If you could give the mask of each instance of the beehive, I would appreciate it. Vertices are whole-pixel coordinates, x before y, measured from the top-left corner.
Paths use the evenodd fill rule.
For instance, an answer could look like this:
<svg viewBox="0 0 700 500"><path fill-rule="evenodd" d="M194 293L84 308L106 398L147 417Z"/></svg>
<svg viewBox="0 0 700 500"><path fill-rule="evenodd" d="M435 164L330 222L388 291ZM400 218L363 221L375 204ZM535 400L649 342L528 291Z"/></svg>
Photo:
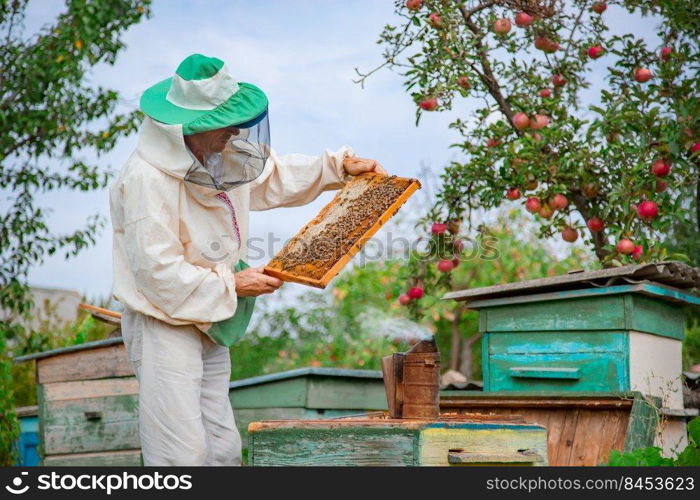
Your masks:
<svg viewBox="0 0 700 500"><path fill-rule="evenodd" d="M250 447L250 466L437 466L460 465L547 465L547 434L544 427L525 423L519 416L473 415L444 415L434 420L390 419L386 417L369 415L355 418L253 422L249 425Z"/></svg>
<svg viewBox="0 0 700 500"><path fill-rule="evenodd" d="M346 184L335 196L332 201L321 210L318 215L298 232L265 267L265 273L283 280L300 283L320 288L324 288L328 283L378 230L381 226L389 220L415 191L420 188L420 183L414 179L368 173L358 176Z"/></svg>
<svg viewBox="0 0 700 500"><path fill-rule="evenodd" d="M36 361L37 371L39 431L42 465L47 466L129 466L141 464L141 459L138 420L138 384L128 359L121 337L117 337L19 357L16 361Z"/></svg>

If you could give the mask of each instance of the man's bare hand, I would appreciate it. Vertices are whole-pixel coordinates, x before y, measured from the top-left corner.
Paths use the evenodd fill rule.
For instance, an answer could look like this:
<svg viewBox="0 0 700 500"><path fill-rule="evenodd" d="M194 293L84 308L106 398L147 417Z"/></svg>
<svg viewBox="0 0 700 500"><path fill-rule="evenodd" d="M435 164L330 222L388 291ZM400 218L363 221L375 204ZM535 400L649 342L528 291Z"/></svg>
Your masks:
<svg viewBox="0 0 700 500"><path fill-rule="evenodd" d="M349 174L355 176L367 172L375 172L382 175L388 175L387 171L375 160L356 157L344 157L343 164L344 170Z"/></svg>
<svg viewBox="0 0 700 500"><path fill-rule="evenodd" d="M237 296L257 296L274 292L284 283L277 278L263 274L263 268L249 268L234 274Z"/></svg>

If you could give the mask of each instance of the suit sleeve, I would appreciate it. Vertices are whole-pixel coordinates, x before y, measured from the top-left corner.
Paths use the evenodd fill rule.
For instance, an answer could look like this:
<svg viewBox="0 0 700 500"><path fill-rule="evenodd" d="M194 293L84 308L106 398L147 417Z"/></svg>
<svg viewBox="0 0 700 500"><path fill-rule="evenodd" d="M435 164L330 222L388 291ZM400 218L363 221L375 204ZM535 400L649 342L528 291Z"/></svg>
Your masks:
<svg viewBox="0 0 700 500"><path fill-rule="evenodd" d="M280 156L272 152L260 177L251 183L251 210L261 211L281 207L289 207L305 205L317 198L324 191L338 189L343 186L349 177L345 172L343 166L343 159L347 156L354 156L351 148L345 146L334 152L326 150L319 156L311 156L296 154Z"/></svg>

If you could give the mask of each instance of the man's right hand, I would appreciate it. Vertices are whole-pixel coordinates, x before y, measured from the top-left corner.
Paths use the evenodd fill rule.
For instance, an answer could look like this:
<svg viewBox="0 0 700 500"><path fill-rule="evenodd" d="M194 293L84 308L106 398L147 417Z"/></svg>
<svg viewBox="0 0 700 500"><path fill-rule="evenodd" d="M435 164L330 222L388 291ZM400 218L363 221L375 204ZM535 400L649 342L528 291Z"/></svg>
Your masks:
<svg viewBox="0 0 700 500"><path fill-rule="evenodd" d="M263 267L259 268L249 268L234 274L236 290L237 296L258 296L264 294L272 293L282 286L283 282L277 278L263 274Z"/></svg>

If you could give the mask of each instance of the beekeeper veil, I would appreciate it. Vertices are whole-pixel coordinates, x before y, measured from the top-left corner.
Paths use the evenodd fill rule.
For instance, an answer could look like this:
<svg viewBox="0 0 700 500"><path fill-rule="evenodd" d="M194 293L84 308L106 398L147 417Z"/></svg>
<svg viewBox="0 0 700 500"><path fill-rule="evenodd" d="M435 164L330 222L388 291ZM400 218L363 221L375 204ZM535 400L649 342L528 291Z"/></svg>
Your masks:
<svg viewBox="0 0 700 500"><path fill-rule="evenodd" d="M220 135L215 134L202 154L202 163L193 154L193 163L185 176L185 180L218 190L227 191L252 181L260 176L270 153L270 142L269 115L267 109L260 116L252 120L220 129Z"/></svg>

